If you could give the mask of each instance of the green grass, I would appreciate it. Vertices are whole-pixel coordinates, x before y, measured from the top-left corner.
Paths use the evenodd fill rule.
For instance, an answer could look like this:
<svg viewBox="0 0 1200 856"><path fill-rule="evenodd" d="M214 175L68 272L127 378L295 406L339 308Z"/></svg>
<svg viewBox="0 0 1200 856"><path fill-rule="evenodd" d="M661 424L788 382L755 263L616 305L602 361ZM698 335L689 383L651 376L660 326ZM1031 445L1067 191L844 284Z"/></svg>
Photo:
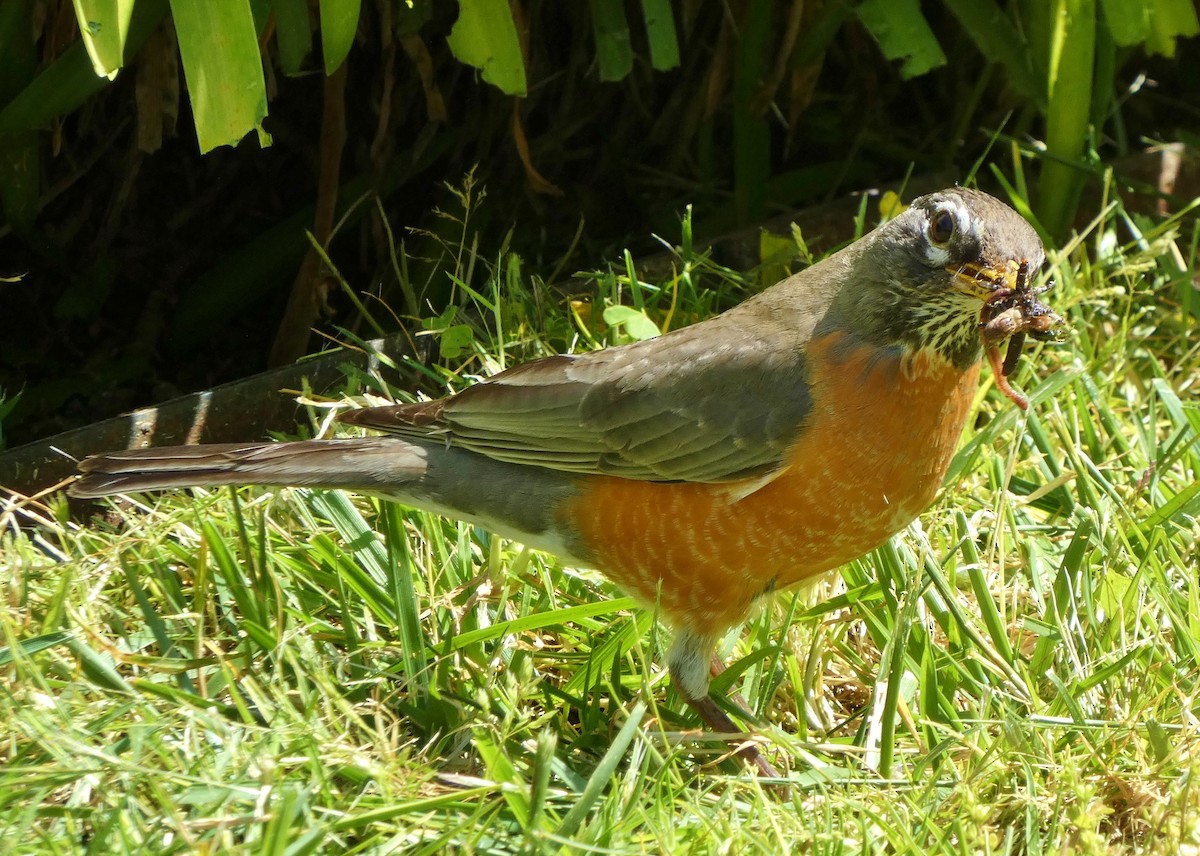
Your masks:
<svg viewBox="0 0 1200 856"><path fill-rule="evenodd" d="M1027 357L1016 380L1034 402L1025 416L986 384L941 498L915 526L812 590L788 595L726 640L727 678L761 714L765 750L796 782L782 800L700 734L662 669L668 634L603 579L458 523L332 492L247 490L158 495L114 503L86 526L71 520L57 497L0 505L0 835L7 852L300 853L574 852L1179 853L1200 849L1198 653L1200 649L1200 447L1195 227L1142 221L1114 201L1084 237L1055 259L1053 305L1070 318L1071 340ZM686 226L674 277L654 284L631 281L625 261L595 279L594 302L569 308L509 256L487 262L462 253L459 370L439 376L447 386L545 352L605 344L600 309L618 299L642 309L661 327L677 327L728 304L748 281L695 255ZM378 388L375 378L353 377L350 392Z"/></svg>

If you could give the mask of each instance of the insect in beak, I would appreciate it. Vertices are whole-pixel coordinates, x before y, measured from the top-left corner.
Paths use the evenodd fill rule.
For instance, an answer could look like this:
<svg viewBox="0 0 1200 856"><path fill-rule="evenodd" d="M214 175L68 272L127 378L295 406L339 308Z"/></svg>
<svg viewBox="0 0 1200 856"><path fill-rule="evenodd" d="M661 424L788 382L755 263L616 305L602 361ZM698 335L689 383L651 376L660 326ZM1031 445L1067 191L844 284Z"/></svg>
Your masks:
<svg viewBox="0 0 1200 856"><path fill-rule="evenodd" d="M1028 260L1023 260L1018 264L1012 287L998 287L986 297L980 320L981 333L996 380L997 387L1022 410L1028 410L1028 399L1013 389L1008 380L1017 367L1027 335L1039 341L1057 341L1063 320L1037 298L1054 286L1051 282L1037 290L1029 285ZM1009 343L1002 361L1000 357L998 344L1007 338Z"/></svg>

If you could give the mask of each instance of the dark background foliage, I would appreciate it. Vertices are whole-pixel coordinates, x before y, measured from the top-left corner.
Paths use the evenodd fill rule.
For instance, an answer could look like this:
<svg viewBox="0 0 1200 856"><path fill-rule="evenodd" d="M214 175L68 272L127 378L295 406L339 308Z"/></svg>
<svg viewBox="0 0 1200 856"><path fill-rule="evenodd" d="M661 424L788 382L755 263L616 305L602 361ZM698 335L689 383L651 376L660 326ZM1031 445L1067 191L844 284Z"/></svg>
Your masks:
<svg viewBox="0 0 1200 856"><path fill-rule="evenodd" d="M652 235L672 236L685 205L694 205L698 237L712 237L780 212L937 169L962 178L982 159L1012 177L1014 150L1033 176L1045 105L1019 91L940 4L921 9L948 61L925 75L906 79L846 4L809 2L801 11L801 32L828 35L788 45L783 34L797 4L683 3L677 11L681 65L665 73L651 68L644 32L632 26L634 70L619 82L600 82L593 20L573 4L532 0L517 9L528 28L528 98L506 96L453 56L445 41L458 13L454 3L429 4L417 23L386 2L365 4L340 99L348 136L340 161L339 226L326 252L353 290L374 293L400 316L409 316L388 231L403 248L403 276L419 298L418 315L435 315L451 297L445 247L466 239L486 265L510 249L543 276L602 266L627 246L639 257L659 247ZM321 144L322 113L330 104L318 59L309 73L290 77L279 72L266 20L270 147L261 148L252 135L236 146L199 155L186 90L169 86L174 47L168 36L152 40L114 81L35 134L37 155L36 216L11 218L0 230L0 274L22 278L0 285L0 392L21 397L3 425L9 446L265 369L313 223L319 170L329 150ZM1104 115L1087 140L1082 166L1096 188L1103 168L1160 140L1193 143L1200 120L1200 58L1195 40L1183 39L1174 58L1152 57L1135 47L1118 49L1110 75L1095 81L1108 94ZM78 37L70 1L36 5L29 75L47 66ZM362 327L353 302L322 272L320 330L331 336ZM180 111L157 151L138 147L149 96ZM476 197L466 227L456 190L472 172ZM513 112L518 111L531 165L546 180L541 186L522 161ZM430 61L432 89L423 88L413 56ZM1126 184L1142 192L1154 187L1131 170ZM980 181L995 186L986 165Z"/></svg>

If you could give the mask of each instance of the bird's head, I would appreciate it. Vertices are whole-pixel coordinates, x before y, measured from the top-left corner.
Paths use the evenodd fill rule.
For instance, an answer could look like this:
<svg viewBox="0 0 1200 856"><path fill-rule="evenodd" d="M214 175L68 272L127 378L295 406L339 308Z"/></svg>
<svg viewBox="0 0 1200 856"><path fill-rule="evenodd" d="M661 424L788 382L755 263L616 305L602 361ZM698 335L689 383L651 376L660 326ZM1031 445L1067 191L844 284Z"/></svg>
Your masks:
<svg viewBox="0 0 1200 856"><path fill-rule="evenodd" d="M852 261L856 275L850 281L860 284L852 292L841 295L869 338L877 342L911 351L931 349L962 367L979 359L982 345L980 322L984 306L999 295L1025 287L1025 278L1034 278L1046 259L1042 243L1029 223L1008 205L983 192L964 188L952 188L917 198L903 213L878 228L862 242L861 253Z"/></svg>

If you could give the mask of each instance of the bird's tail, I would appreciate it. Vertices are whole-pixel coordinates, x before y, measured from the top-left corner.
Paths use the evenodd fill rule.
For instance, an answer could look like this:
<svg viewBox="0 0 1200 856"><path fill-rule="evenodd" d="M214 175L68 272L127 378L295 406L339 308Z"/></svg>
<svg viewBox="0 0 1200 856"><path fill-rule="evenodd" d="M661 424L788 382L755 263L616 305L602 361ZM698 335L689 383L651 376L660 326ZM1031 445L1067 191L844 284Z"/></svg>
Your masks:
<svg viewBox="0 0 1200 856"><path fill-rule="evenodd" d="M114 494L202 486L237 485L305 486L373 491L418 482L426 475L428 448L409 441L385 437L361 438L262 444L219 444L136 449L91 457L80 463L81 478L70 487L70 494L84 499Z"/></svg>
<svg viewBox="0 0 1200 856"><path fill-rule="evenodd" d="M430 443L385 436L259 444L219 444L138 449L90 457L79 464L82 475L68 490L76 497L93 498L122 493L204 486L237 485L291 486L346 489L397 501L413 507L473 522L497 533L555 553L578 564L591 563L574 546L570 530L561 530L558 510L578 492L575 476L536 466L507 463L440 442Z"/></svg>

